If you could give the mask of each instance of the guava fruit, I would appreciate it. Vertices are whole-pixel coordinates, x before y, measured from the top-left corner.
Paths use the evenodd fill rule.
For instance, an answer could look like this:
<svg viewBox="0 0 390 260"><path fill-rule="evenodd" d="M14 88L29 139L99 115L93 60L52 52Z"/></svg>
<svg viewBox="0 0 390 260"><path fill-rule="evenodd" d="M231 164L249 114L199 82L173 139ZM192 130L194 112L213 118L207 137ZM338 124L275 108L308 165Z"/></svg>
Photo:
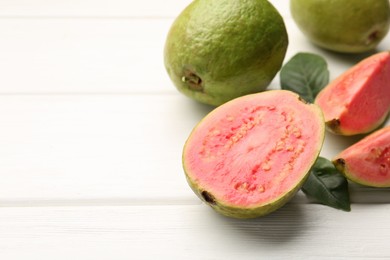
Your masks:
<svg viewBox="0 0 390 260"><path fill-rule="evenodd" d="M331 132L342 135L353 135L367 133L372 131L379 127L385 120L390 110L390 52L381 52L368 57L361 61L334 80L319 93L314 102L321 107L323 111L327 127Z"/></svg>
<svg viewBox="0 0 390 260"><path fill-rule="evenodd" d="M286 90L270 90L264 92L242 96L225 103L211 111L192 131L183 148L183 168L189 185L199 197L216 211L226 216L237 218L252 218L262 216L272 212L281 207L290 200L306 179L311 166L315 163L322 146L325 128L320 108L314 104L307 103L296 94Z"/></svg>
<svg viewBox="0 0 390 260"><path fill-rule="evenodd" d="M390 24L390 5L388 0L290 0L290 10L294 21L305 36L315 44L323 48L338 52L349 53L358 53L373 50L382 40L388 32Z"/></svg>
<svg viewBox="0 0 390 260"><path fill-rule="evenodd" d="M363 185L375 187L390 187L390 126L387 126L372 133L343 151L333 159L333 163L338 170L343 173L346 177L352 181Z"/></svg>
<svg viewBox="0 0 390 260"><path fill-rule="evenodd" d="M206 104L217 106L227 101L240 96L265 90L280 69L284 59L288 44L288 37L284 22L278 11L266 0L229 1L223 0L195 0L183 10L173 23L167 35L164 50L164 63L168 74L173 83L179 91L189 97Z"/></svg>

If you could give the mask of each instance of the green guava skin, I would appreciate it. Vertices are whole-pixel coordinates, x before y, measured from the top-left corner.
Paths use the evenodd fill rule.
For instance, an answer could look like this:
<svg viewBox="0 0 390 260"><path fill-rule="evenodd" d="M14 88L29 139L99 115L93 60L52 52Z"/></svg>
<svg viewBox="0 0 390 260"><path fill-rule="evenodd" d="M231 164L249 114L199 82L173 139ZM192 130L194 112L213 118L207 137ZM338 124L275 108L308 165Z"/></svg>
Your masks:
<svg viewBox="0 0 390 260"><path fill-rule="evenodd" d="M232 1L218 0L195 0L176 18L168 33L164 49L164 62L167 72L173 83L181 93L202 103L217 106L222 104L231 99L247 94L259 92L265 90L282 66L288 44L288 37L283 19L275 8L267 0Z"/></svg>
<svg viewBox="0 0 390 260"><path fill-rule="evenodd" d="M390 4L388 0L290 0L290 9L292 16L298 27L303 33L310 40L315 44L325 49L343 53L360 53L369 51L375 49L389 31L390 23Z"/></svg>

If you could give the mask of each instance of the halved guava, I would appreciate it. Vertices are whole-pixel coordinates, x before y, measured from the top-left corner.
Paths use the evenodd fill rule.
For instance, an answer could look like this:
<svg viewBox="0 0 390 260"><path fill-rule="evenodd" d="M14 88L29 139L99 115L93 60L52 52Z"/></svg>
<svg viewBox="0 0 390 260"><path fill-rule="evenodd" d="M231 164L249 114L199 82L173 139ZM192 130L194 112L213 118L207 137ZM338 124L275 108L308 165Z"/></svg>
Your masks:
<svg viewBox="0 0 390 260"><path fill-rule="evenodd" d="M333 81L319 93L315 101L318 105L322 108L328 130L335 133L343 135L351 135L367 133L372 131L379 127L385 120L390 110L390 52L382 52L373 55L363 60L348 70Z"/></svg>
<svg viewBox="0 0 390 260"><path fill-rule="evenodd" d="M183 151L183 166L188 183L197 195L215 210L224 215L237 218L251 218L265 215L283 206L298 191L305 180L311 167L316 161L323 143L325 128L322 113L319 107L305 102L295 93L284 90L272 90L261 93L252 94L237 98L218 107L208 114L193 130L185 144Z"/></svg>
<svg viewBox="0 0 390 260"><path fill-rule="evenodd" d="M390 187L390 126L385 127L372 133L353 145L343 151L333 159L333 163L339 171L343 173L346 177L352 181L363 185L375 187Z"/></svg>

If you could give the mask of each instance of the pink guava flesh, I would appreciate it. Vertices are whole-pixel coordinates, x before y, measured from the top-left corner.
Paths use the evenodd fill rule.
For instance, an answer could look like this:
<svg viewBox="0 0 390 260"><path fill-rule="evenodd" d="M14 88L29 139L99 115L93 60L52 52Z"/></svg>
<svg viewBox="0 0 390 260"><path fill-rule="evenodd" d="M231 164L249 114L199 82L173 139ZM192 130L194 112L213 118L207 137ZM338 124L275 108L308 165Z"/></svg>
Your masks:
<svg viewBox="0 0 390 260"><path fill-rule="evenodd" d="M345 174L346 177L353 181L364 185L376 187L390 187L390 125L374 132L343 151L333 159L333 162L338 169Z"/></svg>
<svg viewBox="0 0 390 260"><path fill-rule="evenodd" d="M310 168L315 161L321 148L324 134L324 124L321 110L315 105L306 103L299 99L299 96L288 91L276 90L240 97L217 108L204 118L193 131L186 143L183 153L183 165L190 183L202 192L203 199L212 203L216 201L233 207L248 208L264 205L273 202L299 185L306 176Z"/></svg>
<svg viewBox="0 0 390 260"><path fill-rule="evenodd" d="M318 94L315 103L319 105L323 111L326 122L330 131L344 135L352 135L366 133L371 131L378 127L385 119L390 110L390 52L381 52L365 59L348 70L333 81Z"/></svg>

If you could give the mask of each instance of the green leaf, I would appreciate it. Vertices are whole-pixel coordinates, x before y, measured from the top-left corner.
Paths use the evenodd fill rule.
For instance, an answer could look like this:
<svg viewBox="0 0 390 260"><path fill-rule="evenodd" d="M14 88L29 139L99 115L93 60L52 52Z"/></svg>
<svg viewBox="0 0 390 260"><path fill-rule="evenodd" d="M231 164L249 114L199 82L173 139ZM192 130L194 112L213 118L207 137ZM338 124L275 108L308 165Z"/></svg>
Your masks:
<svg viewBox="0 0 390 260"><path fill-rule="evenodd" d="M339 209L346 211L351 211L349 195L348 184L346 179L334 166L330 161L324 158L319 157L313 167L311 168L309 176L307 180L303 185L302 190L309 198L313 199L317 202L334 208Z"/></svg>
<svg viewBox="0 0 390 260"><path fill-rule="evenodd" d="M316 96L329 82L329 72L326 60L318 55L310 53L298 53L290 59L282 68L280 72L280 80L281 88L283 89L292 91L298 94L308 102L313 103Z"/></svg>

